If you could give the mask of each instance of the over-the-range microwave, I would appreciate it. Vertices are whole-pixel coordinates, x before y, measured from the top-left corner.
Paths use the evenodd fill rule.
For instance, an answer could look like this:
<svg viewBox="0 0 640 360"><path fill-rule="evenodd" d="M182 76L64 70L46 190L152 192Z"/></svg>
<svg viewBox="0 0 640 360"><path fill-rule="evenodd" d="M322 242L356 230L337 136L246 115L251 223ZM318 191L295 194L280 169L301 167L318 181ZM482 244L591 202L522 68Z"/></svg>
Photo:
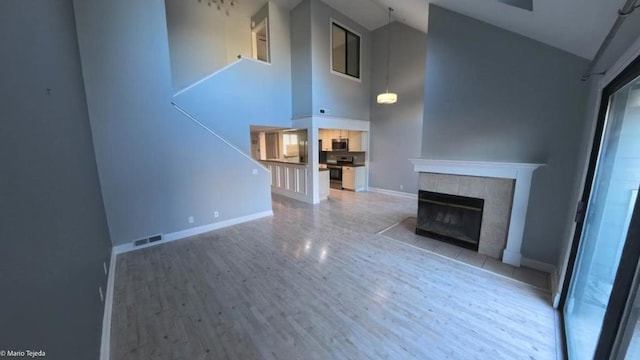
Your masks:
<svg viewBox="0 0 640 360"><path fill-rule="evenodd" d="M335 151L348 151L348 139L332 139L332 150Z"/></svg>

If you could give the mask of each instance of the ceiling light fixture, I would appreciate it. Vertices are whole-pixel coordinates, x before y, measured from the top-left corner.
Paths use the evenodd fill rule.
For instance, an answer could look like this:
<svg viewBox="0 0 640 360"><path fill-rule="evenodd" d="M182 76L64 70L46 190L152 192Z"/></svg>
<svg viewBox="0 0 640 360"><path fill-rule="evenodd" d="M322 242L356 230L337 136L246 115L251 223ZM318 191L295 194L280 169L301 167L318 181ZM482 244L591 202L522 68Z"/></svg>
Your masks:
<svg viewBox="0 0 640 360"><path fill-rule="evenodd" d="M377 95L377 104L393 104L397 102L397 94L389 92L389 83L390 61L390 46L391 30L390 26L391 22L391 12L394 11L390 6L389 9L388 14L387 39L387 61L386 84L386 92Z"/></svg>

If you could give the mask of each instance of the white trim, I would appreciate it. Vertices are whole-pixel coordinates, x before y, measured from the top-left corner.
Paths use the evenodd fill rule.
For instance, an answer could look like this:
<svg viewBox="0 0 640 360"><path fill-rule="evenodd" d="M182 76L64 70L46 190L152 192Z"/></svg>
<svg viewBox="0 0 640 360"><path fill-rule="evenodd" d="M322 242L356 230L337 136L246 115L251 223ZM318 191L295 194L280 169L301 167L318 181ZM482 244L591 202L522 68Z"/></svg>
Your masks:
<svg viewBox="0 0 640 360"><path fill-rule="evenodd" d="M180 90L173 95L174 98L193 88L206 81L223 71L243 61L250 61L261 64L271 66L271 62L266 62L256 59L249 57L244 57L244 56L239 59L235 61L230 63L201 79L191 84Z"/></svg>
<svg viewBox="0 0 640 360"><path fill-rule="evenodd" d="M138 246L134 246L132 242L119 245L114 247L115 254L119 254L166 243L187 238L219 229L266 217L273 216L273 211L271 210L261 212L248 215L201 226L166 234L162 240Z"/></svg>
<svg viewBox="0 0 640 360"><path fill-rule="evenodd" d="M418 198L417 194L402 192L385 189L372 187L368 187L366 191L377 193L385 194L403 198L416 199Z"/></svg>
<svg viewBox="0 0 640 360"><path fill-rule="evenodd" d="M233 144L226 140L226 139L219 135L207 126L174 102L170 102L175 109L186 117L194 122L208 132L213 135L228 146L250 161L254 164L268 173L270 173L269 169L265 167L262 163L252 157Z"/></svg>
<svg viewBox="0 0 640 360"><path fill-rule="evenodd" d="M100 353L100 360L110 360L110 346L111 324L113 303L116 261L117 257L113 247L112 249L108 273L107 286L105 298L103 319L102 328L102 333Z"/></svg>
<svg viewBox="0 0 640 360"><path fill-rule="evenodd" d="M414 165L414 171L447 174L514 179L515 185L506 246L503 252L502 261L513 266L520 266L522 257L521 249L528 204L533 171L545 164L470 161L423 159L409 159Z"/></svg>
<svg viewBox="0 0 640 360"><path fill-rule="evenodd" d="M355 31L351 28L345 25L341 22L331 17L329 20L329 47L330 69L329 69L331 74L340 76L347 79L361 83L363 75L362 70L362 48L363 36L359 33ZM359 76L355 77L348 74L341 73L333 70L333 27L334 22L337 25L359 37L359 68L358 70ZM345 56L346 54L346 42L345 44Z"/></svg>
<svg viewBox="0 0 640 360"><path fill-rule="evenodd" d="M336 129L357 131L370 132L370 122L367 120L352 119L348 118L323 115L311 115L313 116L299 117L292 119L292 128L305 128L309 129L313 128L324 129Z"/></svg>

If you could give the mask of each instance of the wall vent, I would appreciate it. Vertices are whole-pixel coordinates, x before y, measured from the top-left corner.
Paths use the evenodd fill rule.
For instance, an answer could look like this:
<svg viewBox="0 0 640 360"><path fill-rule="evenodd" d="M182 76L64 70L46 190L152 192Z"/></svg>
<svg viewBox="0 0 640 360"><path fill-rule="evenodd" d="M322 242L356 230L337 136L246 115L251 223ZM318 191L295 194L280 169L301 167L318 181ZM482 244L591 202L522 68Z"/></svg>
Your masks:
<svg viewBox="0 0 640 360"><path fill-rule="evenodd" d="M162 234L159 234L151 236L144 238L138 239L133 241L134 246L140 246L149 243L156 242L162 240L163 237Z"/></svg>

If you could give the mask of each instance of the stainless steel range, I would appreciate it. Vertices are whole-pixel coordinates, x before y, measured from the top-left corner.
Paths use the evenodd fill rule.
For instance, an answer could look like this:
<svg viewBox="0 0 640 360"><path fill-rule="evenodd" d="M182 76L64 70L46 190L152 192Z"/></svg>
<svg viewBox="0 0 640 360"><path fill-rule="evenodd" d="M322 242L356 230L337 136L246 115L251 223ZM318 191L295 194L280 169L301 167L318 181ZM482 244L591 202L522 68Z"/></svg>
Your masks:
<svg viewBox="0 0 640 360"><path fill-rule="evenodd" d="M347 165L353 165L353 156L341 156L334 159L327 159L327 167L330 172L330 187L336 189L342 189L342 166Z"/></svg>

